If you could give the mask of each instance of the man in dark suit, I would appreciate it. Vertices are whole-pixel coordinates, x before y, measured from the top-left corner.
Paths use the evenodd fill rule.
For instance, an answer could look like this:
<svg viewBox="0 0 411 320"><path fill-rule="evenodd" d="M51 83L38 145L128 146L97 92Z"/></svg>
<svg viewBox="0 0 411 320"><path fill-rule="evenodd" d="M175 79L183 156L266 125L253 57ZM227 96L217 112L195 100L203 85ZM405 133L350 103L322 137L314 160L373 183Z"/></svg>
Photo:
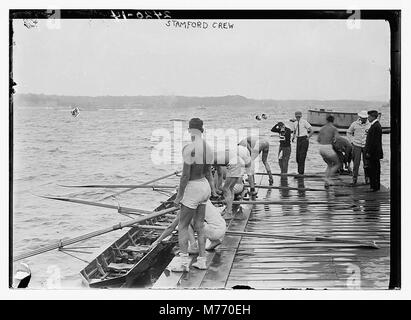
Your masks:
<svg viewBox="0 0 411 320"><path fill-rule="evenodd" d="M380 124L378 120L378 111L373 110L368 112L368 119L371 125L368 131L366 140L365 151L365 155L369 162L369 171L370 185L371 191L378 191L380 188L380 161L383 157L382 142L382 129Z"/></svg>

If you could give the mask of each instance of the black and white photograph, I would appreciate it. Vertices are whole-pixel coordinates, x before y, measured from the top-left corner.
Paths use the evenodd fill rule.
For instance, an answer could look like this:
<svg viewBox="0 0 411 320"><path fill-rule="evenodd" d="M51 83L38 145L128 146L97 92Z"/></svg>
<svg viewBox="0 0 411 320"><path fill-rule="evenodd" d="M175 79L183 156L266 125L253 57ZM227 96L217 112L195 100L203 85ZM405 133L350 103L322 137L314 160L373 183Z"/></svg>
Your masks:
<svg viewBox="0 0 411 320"><path fill-rule="evenodd" d="M400 10L179 10L101 9L73 10L46 9L42 10L9 10L10 49L9 110L10 137L9 288L13 290L93 289L174 290L214 289L223 290L249 289L292 290L385 290L401 288L400 225Z"/></svg>

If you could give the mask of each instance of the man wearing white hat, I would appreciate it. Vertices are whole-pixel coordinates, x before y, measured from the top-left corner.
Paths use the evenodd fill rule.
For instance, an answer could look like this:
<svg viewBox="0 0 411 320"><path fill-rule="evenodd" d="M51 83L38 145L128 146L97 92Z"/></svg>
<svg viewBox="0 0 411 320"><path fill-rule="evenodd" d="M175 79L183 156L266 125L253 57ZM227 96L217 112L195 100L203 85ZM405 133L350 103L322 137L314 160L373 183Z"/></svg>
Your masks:
<svg viewBox="0 0 411 320"><path fill-rule="evenodd" d="M369 114L364 110L358 113L359 119L352 123L347 131L347 136L353 146L352 154L353 160L353 186L357 183L359 168L361 160L361 156L362 154L365 179L365 183L368 184L369 182L368 165L368 161L365 156L365 147L367 134L370 124L367 119Z"/></svg>

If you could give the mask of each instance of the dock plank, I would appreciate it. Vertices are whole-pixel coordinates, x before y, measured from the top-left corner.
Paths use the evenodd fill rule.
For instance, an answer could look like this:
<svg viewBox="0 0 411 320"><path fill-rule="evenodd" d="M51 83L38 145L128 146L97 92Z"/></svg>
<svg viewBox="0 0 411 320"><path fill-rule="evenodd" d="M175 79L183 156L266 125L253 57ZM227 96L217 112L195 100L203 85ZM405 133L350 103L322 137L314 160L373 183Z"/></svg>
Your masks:
<svg viewBox="0 0 411 320"><path fill-rule="evenodd" d="M207 271L201 284L201 287L206 288L224 288L227 281L236 252L241 240L241 236L225 236L223 242L218 249L219 253L215 255L209 268ZM244 220L234 220L230 226L229 230L234 231L244 231L252 210L252 205L247 205L243 207L243 211L245 218Z"/></svg>

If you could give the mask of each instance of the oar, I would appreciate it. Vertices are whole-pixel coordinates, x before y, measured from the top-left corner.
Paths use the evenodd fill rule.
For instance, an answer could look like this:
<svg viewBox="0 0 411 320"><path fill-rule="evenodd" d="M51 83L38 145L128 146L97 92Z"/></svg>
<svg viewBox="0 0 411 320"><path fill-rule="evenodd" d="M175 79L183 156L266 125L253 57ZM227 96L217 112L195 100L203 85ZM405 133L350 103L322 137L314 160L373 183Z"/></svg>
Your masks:
<svg viewBox="0 0 411 320"><path fill-rule="evenodd" d="M73 188L113 188L111 189L119 188L152 189L162 189L160 188L169 189L174 189L178 188L178 185L146 185L124 184L87 184L83 185L58 185L62 187ZM255 188L268 189L294 190L303 191L325 191L325 189L306 188L288 187L276 186L272 186L256 185ZM249 185L245 185L245 187L249 187Z"/></svg>
<svg viewBox="0 0 411 320"><path fill-rule="evenodd" d="M108 199L112 197L115 197L126 192L132 191L138 187L134 186L113 194L105 197L99 200L100 201L102 201ZM148 185L160 180L167 178L171 176L176 175L182 171L175 171L175 172L152 180L145 183L139 184L142 185Z"/></svg>
<svg viewBox="0 0 411 320"><path fill-rule="evenodd" d="M86 184L82 185L58 185L62 187L73 188L122 188L126 188L145 189L154 189L167 188L174 189L178 187L178 185L146 185L126 184Z"/></svg>
<svg viewBox="0 0 411 320"><path fill-rule="evenodd" d="M119 223L108 228L103 229L89 233L73 238L65 240L61 240L57 243L51 244L33 251L21 254L14 257L13 260L14 262L30 257L67 246L76 243L98 236L104 234L117 230L119 230L125 227L129 227L147 220L155 218L165 214L179 210L179 208L175 207L170 208L150 213L142 217L137 218L125 223Z"/></svg>
<svg viewBox="0 0 411 320"><path fill-rule="evenodd" d="M113 205L95 202L84 200L72 198L59 197L55 196L49 196L37 195L38 197L55 200L64 201L68 202L81 204L93 206L106 208L113 209L117 209L119 213L140 214L147 214L153 212L151 211L150 211L138 209Z"/></svg>
<svg viewBox="0 0 411 320"><path fill-rule="evenodd" d="M294 240L311 241L330 242L334 243L355 244L364 247L370 248L377 249L379 248L374 241L347 240L329 237L319 236L297 236L279 235L264 233L245 232L235 231L228 231L225 233L229 235L240 236L250 237L271 238L275 239Z"/></svg>
<svg viewBox="0 0 411 320"><path fill-rule="evenodd" d="M311 178L324 178L324 175L322 174L296 174L292 173L288 174L274 173L271 174L274 176L291 177ZM258 172L260 173L255 173L255 175L268 175L268 173L264 172Z"/></svg>
<svg viewBox="0 0 411 320"><path fill-rule="evenodd" d="M238 201L233 201L233 204L246 204L251 205L255 204L264 205L325 205L333 209L349 210L357 207L356 205L342 206L346 203L341 203L341 206L337 206L332 204L329 203L331 202L323 201L283 201L261 200L257 200L253 201L245 200L242 200ZM226 204L226 200L212 200L210 201L214 204ZM174 201L162 201L162 203L171 203Z"/></svg>
<svg viewBox="0 0 411 320"><path fill-rule="evenodd" d="M233 204L250 204L271 205L287 205L285 204L292 205L301 205L299 204L308 205L328 205L331 203L324 201L282 201L262 200L257 200L251 201L242 200L238 201L233 201ZM221 203L226 203L225 201L221 200L218 200L210 202L218 204Z"/></svg>
<svg viewBox="0 0 411 320"><path fill-rule="evenodd" d="M327 191L324 189L306 188L290 187L276 186L272 186L256 185L255 188L266 189L272 189L289 190L306 191ZM250 187L249 185L245 185L245 187Z"/></svg>
<svg viewBox="0 0 411 320"><path fill-rule="evenodd" d="M224 233L227 235L248 237L267 238L276 239L291 240L312 241L316 241L336 243L355 244L361 247L379 249L379 248L374 241L347 240L335 238L318 236L308 237L310 236L294 236L280 235L264 233L247 232L233 231L228 230ZM160 226L144 225L143 225L137 227L145 229L166 230L166 227Z"/></svg>

